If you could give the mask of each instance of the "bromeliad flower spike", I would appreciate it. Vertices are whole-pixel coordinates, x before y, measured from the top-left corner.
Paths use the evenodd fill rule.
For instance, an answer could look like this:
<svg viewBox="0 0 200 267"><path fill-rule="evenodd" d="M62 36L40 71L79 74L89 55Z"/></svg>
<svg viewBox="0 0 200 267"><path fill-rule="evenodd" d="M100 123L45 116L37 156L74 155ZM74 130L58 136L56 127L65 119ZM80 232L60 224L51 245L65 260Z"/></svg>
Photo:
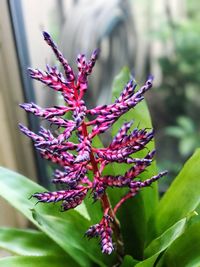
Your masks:
<svg viewBox="0 0 200 267"><path fill-rule="evenodd" d="M66 105L47 108L42 108L33 103L27 103L19 105L25 110L45 119L60 128L60 132L58 136L54 136L51 131L41 127L39 133L35 134L26 127L20 124L20 128L22 132L33 140L36 148L40 153L42 157L55 163L61 166L62 170L56 170L54 174L53 183L57 183L64 184L67 189L53 192L42 192L33 194L33 197L37 198L39 202L61 202L61 210L66 211L74 208L81 204L88 193L92 194L94 201L101 201L103 211L102 220L88 229L85 234L88 238L99 237L102 252L110 255L115 248L118 254L123 254L123 244L121 239L119 223L116 217L116 214L119 208L126 200L135 196L143 187L147 187L166 174L166 170L144 181L138 180L138 175L142 173L152 162L155 151L151 151L143 158L133 158L132 154L143 149L153 139L153 131L147 131L147 129L138 129L130 130L133 122L128 122L124 123L108 147L104 148L97 148L93 147L93 138L105 132L125 113L135 106L144 99L144 93L152 87L152 77L149 77L144 85L136 91L136 85L134 81L130 80L114 103L109 105L98 106L92 109L87 109L83 98L88 86L88 77L91 73L98 57L99 50L95 50L88 61L84 55L78 55L77 61L78 69L78 74L76 75L53 41L49 34L44 31L43 35L46 42L51 47L57 58L63 67L65 76L59 72L57 68L47 66L47 70L43 71L38 69L28 69L32 78L40 81L54 90L61 93L65 101ZM103 174L104 167L114 162L130 164L130 167L125 174L115 176ZM127 188L127 194L117 203L115 207L111 206L106 189L110 187ZM73 143L70 138L74 131L78 137L78 143ZM64 117L69 111L72 115L72 119L68 120ZM88 172L93 172L93 179L88 178ZM92 115L93 119L88 122L87 115ZM115 242L112 241L112 236Z"/></svg>

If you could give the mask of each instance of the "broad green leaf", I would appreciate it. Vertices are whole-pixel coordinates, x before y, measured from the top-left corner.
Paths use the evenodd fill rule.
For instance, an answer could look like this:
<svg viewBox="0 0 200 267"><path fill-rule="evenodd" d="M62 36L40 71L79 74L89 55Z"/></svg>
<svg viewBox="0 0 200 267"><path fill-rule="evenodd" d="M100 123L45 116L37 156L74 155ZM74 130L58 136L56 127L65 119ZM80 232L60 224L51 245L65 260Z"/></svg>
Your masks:
<svg viewBox="0 0 200 267"><path fill-rule="evenodd" d="M199 223L200 221L200 203L197 208L196 208L194 212L193 210L193 214L197 216L192 216L188 223L188 225L193 225L191 224Z"/></svg>
<svg viewBox="0 0 200 267"><path fill-rule="evenodd" d="M163 255L158 263L157 267L180 267L184 266L191 267L199 267L200 265L200 222L195 224L194 224L190 227L177 239L174 242L166 251Z"/></svg>
<svg viewBox="0 0 200 267"><path fill-rule="evenodd" d="M132 267L137 266L135 265L139 262L131 257L132 256L126 255L123 260L122 265L121 263L120 267Z"/></svg>
<svg viewBox="0 0 200 267"><path fill-rule="evenodd" d="M187 220L187 218L184 218L179 221L174 225L168 229L160 236L152 241L149 245L145 250L145 257L147 258L153 255L161 252L167 248L168 247L169 247L172 242L183 233L186 226Z"/></svg>
<svg viewBox="0 0 200 267"><path fill-rule="evenodd" d="M143 205L144 205L143 200L139 194L133 198L126 201L120 208L117 214L117 216L121 224L121 230L125 247L125 253L128 254L132 255L135 259L141 260L143 257L144 244L145 240L146 226L145 215ZM114 189L113 194L114 196L116 192L118 191ZM123 189L120 195L123 197L122 192L124 192L124 190Z"/></svg>
<svg viewBox="0 0 200 267"><path fill-rule="evenodd" d="M99 223L102 218L103 214L101 205L100 201L98 201L94 203L94 201L92 197L92 195L88 195L84 200L84 203L87 209L87 211L91 219L91 224L94 224ZM93 174L91 174L92 176L93 178Z"/></svg>
<svg viewBox="0 0 200 267"><path fill-rule="evenodd" d="M19 255L36 256L57 255L61 255L66 253L54 242L46 235L43 233L39 231L33 230L25 230L10 228L0 228L0 248L9 251L14 254Z"/></svg>
<svg viewBox="0 0 200 267"><path fill-rule="evenodd" d="M83 226L85 223L83 219L78 218L77 213L72 213L70 217L64 219L53 216L48 215L44 215L40 213L33 209L33 216L36 221L43 227L44 231L49 233L50 236L54 236L54 240L62 247L67 251L69 251L73 248L76 253L76 258L78 259L83 257L83 252L88 255L88 259L91 258L95 262L99 264L99 266L105 266L98 258L94 259L98 254L97 252L101 253L100 251L100 247L96 247L98 243L96 239L88 240L83 237ZM90 266L89 260L86 266ZM55 226L57 230L55 235ZM104 255L100 254L102 257Z"/></svg>
<svg viewBox="0 0 200 267"><path fill-rule="evenodd" d="M119 73L114 79L112 87L112 101L115 101L119 96L122 90L126 84L130 79L131 78L131 74L129 69L126 65L125 67L123 67L121 71Z"/></svg>
<svg viewBox="0 0 200 267"><path fill-rule="evenodd" d="M0 168L0 196L7 200L8 202L22 213L40 229L45 233L58 244L72 257L82 266L91 266L91 260L99 264L99 266L103 266L103 263L101 262L102 256L97 243L88 242L86 239L83 239L83 235L90 225L89 221L87 220L76 211L59 212L59 204L45 204L39 203L35 208L37 214L42 216L49 215L45 222L49 224L47 228L45 224L40 224L33 218L32 214L32 210L36 201L33 199L29 200L29 198L33 193L38 192L42 192L46 190L37 184L31 181L23 176L12 171L8 170L4 168ZM48 218L52 218L55 217L55 219L62 220L64 226L64 230L59 228L51 219L48 222ZM68 223L64 223L66 219ZM72 242L73 246L69 243ZM51 231L48 230L51 228Z"/></svg>
<svg viewBox="0 0 200 267"><path fill-rule="evenodd" d="M156 234L157 236L161 235L164 231L181 219L187 216L188 214L196 209L200 202L200 180L199 176L200 172L200 150L199 148L189 160L188 160L179 174L161 200L157 208L156 219Z"/></svg>
<svg viewBox="0 0 200 267"><path fill-rule="evenodd" d="M188 227L190 220L197 214L193 213L189 215L188 216L188 217L183 219L179 221L174 225L168 229L160 236L152 241L149 246L145 249L144 253L146 259L135 266L140 267L148 267L157 266L156 264L166 249L185 231L186 227Z"/></svg>
<svg viewBox="0 0 200 267"><path fill-rule="evenodd" d="M136 264L135 267L152 267L156 265L154 265L157 259L158 259L158 255L156 255L158 254L154 255L151 257L147 259Z"/></svg>
<svg viewBox="0 0 200 267"><path fill-rule="evenodd" d="M59 256L18 256L8 257L0 259L0 267L46 267L78 267L81 265L79 265L74 261L73 260L66 257L64 257L61 255Z"/></svg>
<svg viewBox="0 0 200 267"><path fill-rule="evenodd" d="M88 220L90 220L91 219L86 206L84 202L83 203L75 208L75 210Z"/></svg>
<svg viewBox="0 0 200 267"><path fill-rule="evenodd" d="M147 222L150 217L154 212L155 209L158 202L158 195L157 186L155 183L151 188L147 188L141 191L136 197L132 199L127 201L121 208L117 214L121 223L122 230L124 241L126 245L125 252L128 254L133 255L134 258L139 259L143 259L143 251L145 243L146 237L148 235ZM134 127L143 128L152 128L151 120L147 106L144 100L142 102L118 119L118 120L113 126L112 133L113 137L117 132L124 122L134 120ZM115 100L120 94L123 88L130 79L130 72L128 68L123 68L119 74L114 81L113 86L113 100ZM113 169L110 168L110 172L114 172L115 175L122 174L127 170L130 166L126 164L113 164ZM157 173L156 166L154 162L148 169L148 170L139 176L142 180L149 178ZM122 197L125 191L121 189L119 190L114 190L110 192L112 202L117 202L121 196ZM150 142L147 146L147 148L133 155L135 157L145 157L149 150L154 150L154 142ZM106 172L109 173L109 168Z"/></svg>
<svg viewBox="0 0 200 267"><path fill-rule="evenodd" d="M31 210L37 201L34 198L30 199L31 195L37 192L42 192L47 191L45 188L34 182L24 176L20 174L5 168L0 167L0 186L1 184L0 192L0 196L1 196L11 203L11 205L18 209L29 219L32 218L30 208ZM45 205L39 204L41 205L37 205L37 209L43 212L48 214L49 212L61 217L66 216L67 213L58 212L60 209L59 204L55 204ZM89 216L84 206L81 208L75 210L87 219ZM16 201L12 202L12 197L6 193L13 189L12 195L14 200L16 196Z"/></svg>

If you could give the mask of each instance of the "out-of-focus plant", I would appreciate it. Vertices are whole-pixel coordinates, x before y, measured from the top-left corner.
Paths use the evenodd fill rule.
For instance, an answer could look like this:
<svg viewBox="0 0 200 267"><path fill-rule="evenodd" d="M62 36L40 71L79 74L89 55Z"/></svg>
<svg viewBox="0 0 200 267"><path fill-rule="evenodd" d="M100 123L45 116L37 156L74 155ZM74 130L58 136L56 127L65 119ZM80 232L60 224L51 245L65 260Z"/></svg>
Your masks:
<svg viewBox="0 0 200 267"><path fill-rule="evenodd" d="M171 116L168 117L171 122L175 122L177 117L189 114L195 119L197 119L196 112L199 108L199 102L200 98L198 96L200 79L199 75L200 69L200 63L198 59L200 56L200 41L199 37L200 33L199 27L199 23L192 21L187 21L180 24L174 24L174 28L169 28L165 37L170 38L171 36L171 41L174 47L174 53L170 57L166 56L160 58L160 65L162 70L163 76L162 86L159 88L164 90L166 95L165 100L165 106Z"/></svg>
<svg viewBox="0 0 200 267"><path fill-rule="evenodd" d="M200 79L199 75L200 69L200 64L199 60L200 54L200 41L199 37L200 33L199 24L199 3L192 1L186 1L187 5L185 19L180 21L175 20L168 13L168 22L162 28L156 37L166 45L166 53L159 61L162 74L162 82L157 91L162 116L157 116L156 122L157 128L160 124L164 131L160 135L160 144L165 140L166 146L164 151L161 146L160 149L162 156L160 159L160 166L166 166L166 162L169 162L169 172L177 174L180 166L188 156L191 156L192 152L199 144L198 130L200 126L199 122L200 98L199 89ZM169 139L165 134L173 136L178 138L178 141L174 138Z"/></svg>
<svg viewBox="0 0 200 267"><path fill-rule="evenodd" d="M166 128L166 132L167 134L176 138L177 138L178 142L179 151L181 155L181 156L186 157L192 154L192 153L196 147L200 146L200 133L197 127L194 123L189 117L185 117L181 116L182 117L178 117L177 122L177 126L170 126Z"/></svg>
<svg viewBox="0 0 200 267"><path fill-rule="evenodd" d="M90 137L100 129L104 131L111 119L115 121L111 133L114 138L115 144L108 148L102 160L114 162L106 165L102 175L94 179L91 171L93 162L98 160L97 165L102 168L101 155L104 150L98 150L102 145L97 135L92 139L93 155L89 152L92 162L88 164L88 145L87 138L80 138L87 131L80 131L86 122L89 127L90 121L85 121L83 111L79 105L71 106L76 125L62 118L56 119L54 115L64 115L62 111L70 107L41 109L34 104L27 104L22 107L39 115L55 123L62 123L62 127L67 125L79 128L78 135L80 144L77 153L70 154L62 145L72 148L72 139L61 138L69 133L69 128L60 134L58 139L52 137L49 131L42 129L38 136L23 126L22 130L36 141L36 145L44 156L60 164L70 162L65 171L65 177L57 170L55 179L65 179L65 187L63 191L42 193L45 189L21 175L4 168L0 168L0 195L29 219L39 230L21 230L6 228L0 228L0 247L9 251L15 255L0 260L0 266L5 267L68 266L120 266L124 267L135 266L139 267L144 266L198 266L200 262L199 252L200 242L200 217L197 212L200 208L200 181L199 177L200 171L200 153L198 149L185 165L180 173L162 199L158 201L158 191L155 183L151 188L138 192L143 186L148 186L162 175L149 179L156 171L156 163L148 164L146 171L140 174L140 180L135 180L136 176L131 174L129 178L129 163L133 164L132 170L141 170L141 163L145 165L149 158L144 158L147 152L143 149L137 149L137 158L131 158L125 154L115 153L116 144L118 151L125 140L127 141L138 132L144 134L151 125L150 117L144 100L133 109L130 99L136 101L138 96L145 91L143 86L136 93L130 85L130 71L124 68L115 81L113 87L113 98L115 102L111 104L112 112L102 118L109 109L107 105L92 111L103 113L98 115L93 130L88 131ZM56 83L65 81L62 75L54 68L48 67L48 73L37 70L31 70L31 76L38 75L52 87L59 89ZM115 238L114 242L124 242L124 252L119 256L118 246L111 256L100 253L96 240L87 241L82 235L89 227L88 237L100 236L102 251L109 255L116 246L111 244L111 230L119 231L116 236L121 235L120 239ZM83 63L81 55L78 61L79 67L78 83L73 84L80 94L86 81L83 77L85 68L79 68ZM73 169L86 161L87 163L89 177L81 176L79 181L78 171L74 177L72 172L67 172L69 168ZM134 118L136 124L140 124L145 130L133 130L129 136L124 126L128 125L128 121ZM59 212L59 203L39 204L34 207L35 199L29 199L31 194L43 202L53 202L62 201L62 210L72 209L66 212ZM146 147L150 152L154 147L154 142L148 143L135 137L137 141L136 148ZM91 205L91 196L82 194L87 190L91 187L94 200L100 199L104 207L101 207L98 201ZM68 101L74 97L74 93L66 88L70 85L65 82L65 95ZM123 201L124 203L117 216L122 226L119 228L115 213ZM134 145L130 142L124 146L124 153L132 149ZM45 38L52 47L52 42L49 36L45 33ZM124 108L118 109L116 107L128 106L129 112L123 112ZM55 53L61 58L60 52L53 46ZM106 195L105 188L110 200L110 204ZM72 78L67 72L67 79ZM123 85L128 82L121 93ZM70 161L74 154L74 162ZM118 121L114 120L117 113ZM112 150L111 157L108 149ZM88 67L88 62L83 65ZM102 220L102 209L104 214ZM148 82L145 86L150 86ZM90 225L94 225L91 229Z"/></svg>

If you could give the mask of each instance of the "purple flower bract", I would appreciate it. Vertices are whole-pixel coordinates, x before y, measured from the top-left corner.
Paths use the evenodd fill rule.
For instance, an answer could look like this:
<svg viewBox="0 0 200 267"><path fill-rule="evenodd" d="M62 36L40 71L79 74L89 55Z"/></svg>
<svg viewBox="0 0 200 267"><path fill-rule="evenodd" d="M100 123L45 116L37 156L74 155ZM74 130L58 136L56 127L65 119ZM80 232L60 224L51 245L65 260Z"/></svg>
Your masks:
<svg viewBox="0 0 200 267"><path fill-rule="evenodd" d="M42 157L60 165L61 169L56 170L54 174L53 183L58 184L64 184L66 189L53 192L40 192L32 195L40 202L61 202L61 211L72 209L81 204L88 192L92 193L94 201L100 200L103 208L103 213L102 220L98 223L90 227L86 233L87 238L99 237L101 246L102 252L107 254L111 254L114 248L112 237L116 223L116 212L123 202L137 194L141 188L149 186L155 181L166 174L166 170L144 181L137 180L138 176L152 163L155 151L151 151L143 158L133 158L132 154L141 150L153 139L153 131L145 129L137 129L131 130L133 122L127 122L123 124L116 135L113 139L108 147L93 148L93 138L97 135L101 134L108 130L120 117L144 99L144 93L152 87L152 77L149 77L143 86L136 91L136 85L134 81L130 80L114 103L109 105L98 106L92 109L87 109L83 98L88 86L88 77L91 73L98 57L99 51L98 49L93 52L89 60L82 54L77 56L78 75L74 72L48 33L44 32L43 35L46 42L52 49L64 70L64 75L55 67L47 67L46 71L30 68L29 73L32 78L38 80L61 94L66 105L47 108L42 108L33 103L25 103L20 105L21 108L56 125L61 130L56 137L51 131L41 127L38 134L34 133L26 127L20 124L19 127L22 132L33 140L36 148L40 153ZM103 175L103 171L106 165L114 162L130 164L130 168L123 174L115 176L111 175ZM127 193L112 209L106 190L109 187L127 188ZM71 141L72 132L77 135L77 144ZM66 119L66 115L69 111L72 115L72 120ZM88 178L88 172L93 172L93 180ZM87 115L92 115L93 119L88 122Z"/></svg>

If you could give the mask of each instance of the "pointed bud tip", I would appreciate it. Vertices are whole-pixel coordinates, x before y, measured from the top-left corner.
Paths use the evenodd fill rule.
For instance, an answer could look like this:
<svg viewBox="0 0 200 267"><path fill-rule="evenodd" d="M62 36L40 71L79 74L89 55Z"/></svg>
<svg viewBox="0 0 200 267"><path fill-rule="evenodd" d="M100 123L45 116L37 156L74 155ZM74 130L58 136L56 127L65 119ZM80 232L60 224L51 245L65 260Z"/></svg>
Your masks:
<svg viewBox="0 0 200 267"><path fill-rule="evenodd" d="M18 126L21 131L25 131L29 129L27 127L20 123L19 122Z"/></svg>
<svg viewBox="0 0 200 267"><path fill-rule="evenodd" d="M101 51L100 48L97 48L93 51L92 56L96 58L99 56L99 55Z"/></svg>
<svg viewBox="0 0 200 267"><path fill-rule="evenodd" d="M35 69L34 69L30 67L28 67L27 70L30 75L36 74L35 73Z"/></svg>
<svg viewBox="0 0 200 267"><path fill-rule="evenodd" d="M44 39L50 39L51 38L50 34L45 31L42 32Z"/></svg>
<svg viewBox="0 0 200 267"><path fill-rule="evenodd" d="M160 175L163 176L167 175L169 173L167 172L169 171L165 170L161 172Z"/></svg>
<svg viewBox="0 0 200 267"><path fill-rule="evenodd" d="M155 148L154 150L153 150L148 154L153 158L155 156L156 152Z"/></svg>
<svg viewBox="0 0 200 267"><path fill-rule="evenodd" d="M110 246L102 249L102 253L109 255L113 252L113 247Z"/></svg>
<svg viewBox="0 0 200 267"><path fill-rule="evenodd" d="M153 81L154 80L154 76L151 74L149 75L147 80Z"/></svg>

